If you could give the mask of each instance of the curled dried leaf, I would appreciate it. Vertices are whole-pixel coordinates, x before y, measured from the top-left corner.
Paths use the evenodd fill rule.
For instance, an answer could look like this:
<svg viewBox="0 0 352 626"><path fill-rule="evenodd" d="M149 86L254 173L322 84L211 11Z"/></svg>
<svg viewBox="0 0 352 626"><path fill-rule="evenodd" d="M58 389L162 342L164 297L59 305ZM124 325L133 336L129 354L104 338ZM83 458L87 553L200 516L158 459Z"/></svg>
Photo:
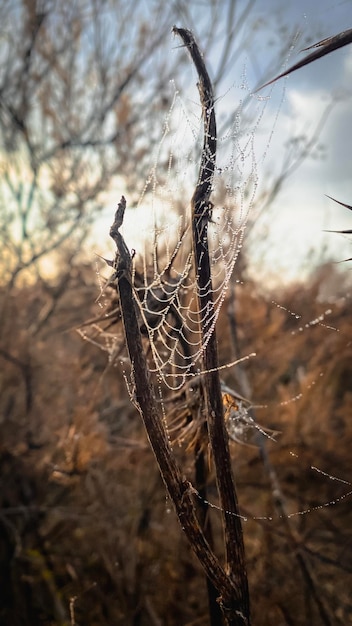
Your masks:
<svg viewBox="0 0 352 626"><path fill-rule="evenodd" d="M282 78L312 62L319 59L328 54L348 44L352 43L352 29L350 29L328 38L326 38L302 50L304 52L313 48L318 48L303 59L257 89L256 92L267 86L272 84L281 78Z"/></svg>

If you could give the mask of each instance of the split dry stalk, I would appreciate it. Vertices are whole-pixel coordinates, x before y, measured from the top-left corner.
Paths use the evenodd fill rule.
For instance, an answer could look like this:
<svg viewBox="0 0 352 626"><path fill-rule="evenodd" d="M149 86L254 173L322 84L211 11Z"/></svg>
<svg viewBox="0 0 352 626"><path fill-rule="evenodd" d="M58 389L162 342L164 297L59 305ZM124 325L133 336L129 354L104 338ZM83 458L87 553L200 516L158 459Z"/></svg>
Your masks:
<svg viewBox="0 0 352 626"><path fill-rule="evenodd" d="M218 371L218 362L217 341L215 327L209 332L214 316L214 306L212 294L212 281L208 237L208 225L211 218L212 204L210 200L215 169L217 136L213 89L203 58L193 36L190 31L174 27L173 32L180 36L188 50L198 73L199 81L198 86L202 108L204 127L203 147L198 180L192 199L192 219L193 247L195 259L200 328L204 347L203 359L204 373L203 377L205 393L209 440L216 473L217 485L223 518L226 554L226 570L233 581L237 591L233 606L249 619L249 596L244 551L242 527L232 469L227 433L224 420L220 379Z"/></svg>
<svg viewBox="0 0 352 626"><path fill-rule="evenodd" d="M204 138L199 177L192 199L193 254L195 260L200 328L204 347L203 360L203 381L209 440L216 473L217 485L222 511L225 542L225 568L221 565L209 544L196 514L194 499L196 492L189 481L185 479L177 463L168 439L159 405L156 400L143 347L132 283L132 257L119 230L122 224L126 205L124 196L120 201L110 233L115 242L117 250L113 265L116 272L112 279L116 280L127 347L131 364L135 391L135 403L141 415L163 479L174 505L182 527L211 584L217 589L224 622L229 626L249 626L249 596L244 554L243 535L232 469L227 432L225 428L220 380L218 372L218 358L215 328L210 328L214 315L211 269L208 241L208 227L212 206L210 199L212 187L216 155L216 124L212 85L199 49L190 31L174 27L173 32L180 36L191 55L199 76L199 90L204 122Z"/></svg>
<svg viewBox="0 0 352 626"><path fill-rule="evenodd" d="M127 347L132 368L135 388L135 404L141 415L163 479L174 505L182 527L194 551L205 571L207 576L219 592L221 604L225 607L231 606L233 597L237 597L237 591L234 583L222 567L207 542L197 519L194 504L194 491L191 485L182 475L168 440L164 425L162 414L155 397L149 374L149 369L143 347L132 286L132 257L119 230L122 224L127 201L122 197L115 215L114 222L109 232L115 242L117 249L114 265ZM228 621L229 625L234 626L247 624L246 620Z"/></svg>

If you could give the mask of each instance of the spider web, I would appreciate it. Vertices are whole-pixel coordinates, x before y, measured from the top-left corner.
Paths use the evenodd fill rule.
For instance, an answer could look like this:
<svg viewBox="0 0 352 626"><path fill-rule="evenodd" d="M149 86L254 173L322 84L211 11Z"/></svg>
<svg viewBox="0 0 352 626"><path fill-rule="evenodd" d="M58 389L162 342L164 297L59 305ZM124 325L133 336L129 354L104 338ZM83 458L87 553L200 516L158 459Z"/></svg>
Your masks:
<svg viewBox="0 0 352 626"><path fill-rule="evenodd" d="M263 125L268 100L252 97L246 84L243 80L238 90L240 103L224 133L218 137L217 163L212 184L212 210L209 216L208 235L213 284L208 286L212 294L213 306L211 310L198 310L198 287L193 261L191 223L191 199L197 180L201 152L203 125L200 106L194 99L183 96L173 83L173 100L163 126L162 137L152 160L152 166L137 203L137 209L142 209L148 217L148 226L143 226L143 236L133 253L133 286L150 372L154 377L170 442L186 443L190 448L197 435L198 424L189 420L189 393L193 393L191 402L198 402L199 380L203 370L202 360L205 346L215 329L243 244L249 218L255 202L262 163L266 157L284 96L283 92L262 156L257 156L256 135ZM80 331L83 336L108 352L110 363L121 365L130 395L134 400L134 383L125 355L124 341L119 304L115 286L101 279L101 292L98 302L104 313ZM258 440L276 443L276 432L258 424L250 414L251 402L222 385L227 430L230 437L235 443L258 446ZM299 333L318 325L332 331L337 330L324 322L331 312L328 308L321 316L297 327L291 334ZM333 500L289 513L290 517L336 504L350 496L349 491ZM352 483L311 465L307 469L350 487ZM298 320L302 317L273 300L272 304ZM274 406L295 402L301 397L295 396ZM200 331L200 319L206 326L205 341ZM271 521L272 517L259 515L251 518ZM229 369L240 361L236 360L221 366ZM255 357L255 353L249 353L241 361ZM206 500L210 507L218 509L218 505ZM246 108L249 99L252 106L251 114ZM300 459L292 450L290 456ZM174 403L174 409L169 409L169 403Z"/></svg>
<svg viewBox="0 0 352 626"><path fill-rule="evenodd" d="M268 103L261 98L255 99L250 125L244 122L249 116L242 99L249 101L250 92L243 81L239 91L242 98L238 107L224 134L218 138L217 162L212 185L212 208L209 212L208 237L213 283L207 287L212 294L213 306L211 310L198 310L198 287L193 263L191 221L191 198L197 181L202 142L203 124L200 105L190 98L185 99L173 84L174 95L171 107L164 122L162 137L154 156L151 169L137 203L137 210L143 211L153 225L145 228L143 239L135 250L133 282L135 297L138 306L141 330L146 342L150 371L171 391L180 390L187 380L202 373L202 359L205 347L214 330L242 247L248 220L258 185L257 158L255 154L255 136ZM84 330L84 336L107 350L112 361L121 356L123 337L100 323ZM105 313L105 319L111 319L114 310L119 320L119 303L107 296L106 285L102 285L102 292L99 302ZM205 324L206 334L203 338L200 330L200 320ZM230 368L236 362L225 365ZM221 100L216 104L221 108ZM243 358L251 358L252 354Z"/></svg>

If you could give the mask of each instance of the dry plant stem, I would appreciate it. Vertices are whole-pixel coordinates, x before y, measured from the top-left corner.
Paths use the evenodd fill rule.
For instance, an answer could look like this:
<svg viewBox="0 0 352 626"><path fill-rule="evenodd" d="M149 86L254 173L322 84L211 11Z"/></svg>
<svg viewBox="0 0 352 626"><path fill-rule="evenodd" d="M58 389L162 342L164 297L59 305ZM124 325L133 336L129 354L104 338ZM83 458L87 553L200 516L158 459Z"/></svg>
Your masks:
<svg viewBox="0 0 352 626"><path fill-rule="evenodd" d="M213 551L214 545L213 534L211 520L209 514L209 510L207 488L207 479L209 475L209 465L204 448L197 446L195 450L195 484L200 498L198 503L197 516L206 539ZM218 592L208 577L206 577L209 611L210 626L217 626L222 623L221 614L221 608L217 600L218 596ZM198 407L199 412L203 411L203 402ZM207 429L204 423L202 428Z"/></svg>
<svg viewBox="0 0 352 626"><path fill-rule="evenodd" d="M141 337L133 294L131 272L131 256L119 229L122 224L126 203L126 199L122 197L115 215L115 219L110 231L110 235L115 242L117 250L114 266L120 300L126 342L131 363L135 388L135 403L143 419L150 443L155 455L161 474L174 505L182 527L194 551L207 575L219 592L221 601L227 606L236 592L234 583L227 575L214 554L204 536L196 516L193 500L193 490L191 484L183 477L177 464L168 440L163 423L162 415L155 398L149 375L147 361L143 350Z"/></svg>
<svg viewBox="0 0 352 626"><path fill-rule="evenodd" d="M204 136L199 178L192 199L192 219L193 243L196 266L196 275L198 286L198 303L200 314L200 321L204 351L203 361L205 370L204 379L208 428L210 444L216 472L217 482L224 524L226 555L226 569L236 588L229 607L233 615L237 615L238 620L234 624L249 624L249 595L244 553L243 534L232 470L228 439L224 421L221 388L218 367L217 340L215 330L210 328L214 315L214 306L212 296L212 286L211 269L207 234L209 221L211 217L211 207L210 196L212 187L216 156L216 123L212 85L201 54L191 32L174 27L173 32L180 36L189 51L199 77L198 87L201 101L204 124Z"/></svg>

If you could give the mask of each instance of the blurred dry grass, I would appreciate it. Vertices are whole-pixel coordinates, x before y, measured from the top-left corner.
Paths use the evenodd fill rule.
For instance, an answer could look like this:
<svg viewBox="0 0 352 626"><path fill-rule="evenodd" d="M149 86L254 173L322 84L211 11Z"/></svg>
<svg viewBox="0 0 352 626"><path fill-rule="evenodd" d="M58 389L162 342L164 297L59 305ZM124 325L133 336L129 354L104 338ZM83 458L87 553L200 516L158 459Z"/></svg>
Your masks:
<svg viewBox="0 0 352 626"><path fill-rule="evenodd" d="M54 295L40 284L8 294L1 292L0 464L1 468L0 513L0 624L12 626L65 625L186 625L207 624L206 588L199 567L189 550L170 507L140 420L128 397L120 368L107 367L107 355L67 330L97 314L97 290L91 269L78 268L49 316ZM267 447L290 513L335 503L289 519L300 547L309 565L315 587L327 608L332 624L352 624L351 581L352 564L351 497L339 500L351 487L310 469L313 465L330 475L351 481L352 407L352 329L348 298L329 302L325 287L333 282L335 292L343 292L342 278L327 266L318 272L308 287L290 287L276 296L265 297L249 282L237 290L236 311L242 355L254 351L258 356L245 364L255 402L266 407L255 409L259 423L281 432L275 443L268 440ZM270 483L257 448L231 444L241 507L248 520L244 525L254 626L323 624L287 536L285 521L278 519ZM232 359L225 305L219 325L219 345L222 364ZM181 448L177 452L183 460L185 471L192 477L193 458ZM226 384L236 386L234 371L224 370ZM215 534L220 530L218 511L211 508ZM216 505L215 487L210 486L209 499ZM319 323L312 323L327 309L332 311ZM273 519L253 520L254 515Z"/></svg>

